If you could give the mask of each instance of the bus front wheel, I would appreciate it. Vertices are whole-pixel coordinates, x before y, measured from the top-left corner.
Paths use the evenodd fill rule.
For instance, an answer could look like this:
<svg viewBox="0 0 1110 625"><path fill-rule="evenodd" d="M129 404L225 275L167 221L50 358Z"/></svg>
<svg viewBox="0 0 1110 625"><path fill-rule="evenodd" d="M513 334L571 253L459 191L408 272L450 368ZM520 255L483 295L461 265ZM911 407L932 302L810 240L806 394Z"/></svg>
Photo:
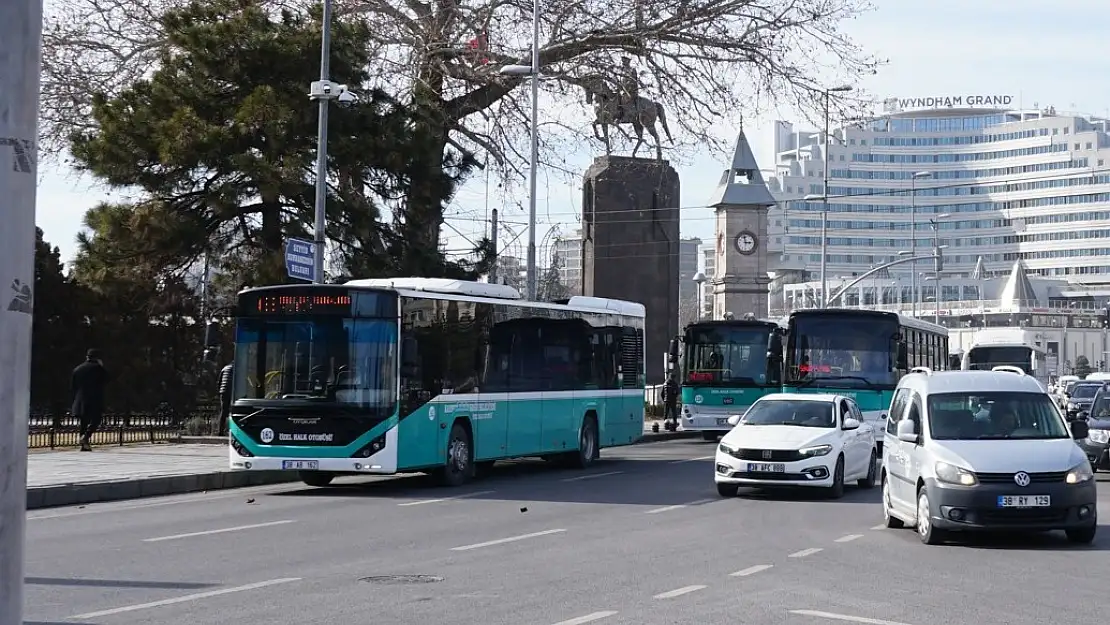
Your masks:
<svg viewBox="0 0 1110 625"><path fill-rule="evenodd" d="M468 430L461 422L455 422L452 427L447 444L445 465L439 469L439 477L442 485L455 487L464 485L474 477L475 472L472 449L472 439Z"/></svg>
<svg viewBox="0 0 1110 625"><path fill-rule="evenodd" d="M332 482L335 476L333 473L322 471L300 471L299 476L303 483L309 486L316 487L326 487Z"/></svg>

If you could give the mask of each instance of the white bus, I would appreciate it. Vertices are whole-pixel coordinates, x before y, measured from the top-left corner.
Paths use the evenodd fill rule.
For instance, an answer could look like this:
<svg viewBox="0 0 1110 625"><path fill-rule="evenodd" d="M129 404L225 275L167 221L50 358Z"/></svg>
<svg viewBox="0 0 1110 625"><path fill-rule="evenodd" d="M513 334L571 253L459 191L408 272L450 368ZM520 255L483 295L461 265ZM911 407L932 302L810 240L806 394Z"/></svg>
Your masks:
<svg viewBox="0 0 1110 625"><path fill-rule="evenodd" d="M1005 365L1018 367L1037 379L1047 388L1048 382L1047 350L1037 343L1035 331L1021 328L986 328L975 333L971 345L965 352L962 363L962 370L990 370L994 367Z"/></svg>

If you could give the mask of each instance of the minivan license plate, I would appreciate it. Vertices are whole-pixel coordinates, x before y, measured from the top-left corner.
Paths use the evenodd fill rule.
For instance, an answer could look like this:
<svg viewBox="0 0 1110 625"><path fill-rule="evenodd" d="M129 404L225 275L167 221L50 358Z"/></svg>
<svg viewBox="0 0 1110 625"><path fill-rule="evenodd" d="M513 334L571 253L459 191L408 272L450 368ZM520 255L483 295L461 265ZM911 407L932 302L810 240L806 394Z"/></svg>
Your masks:
<svg viewBox="0 0 1110 625"><path fill-rule="evenodd" d="M284 460L281 467L286 470L318 470L319 466L318 461L314 460Z"/></svg>
<svg viewBox="0 0 1110 625"><path fill-rule="evenodd" d="M720 426L727 425L727 418L717 418L717 425Z"/></svg>
<svg viewBox="0 0 1110 625"><path fill-rule="evenodd" d="M1044 495L1025 495L1021 496L998 496L996 505L1000 508L1035 508L1050 507L1051 501L1050 496Z"/></svg>
<svg viewBox="0 0 1110 625"><path fill-rule="evenodd" d="M748 472L762 472L785 473L785 464L748 463Z"/></svg>

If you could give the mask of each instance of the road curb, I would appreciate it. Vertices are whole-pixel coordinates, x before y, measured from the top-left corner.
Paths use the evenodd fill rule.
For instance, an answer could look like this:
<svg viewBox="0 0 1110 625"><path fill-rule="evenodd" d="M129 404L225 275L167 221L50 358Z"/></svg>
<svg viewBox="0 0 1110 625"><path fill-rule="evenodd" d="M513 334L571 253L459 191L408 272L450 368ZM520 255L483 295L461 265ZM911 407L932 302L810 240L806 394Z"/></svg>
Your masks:
<svg viewBox="0 0 1110 625"><path fill-rule="evenodd" d="M664 442L674 440L679 440L701 438L701 432L679 431L669 432L665 430L660 432L646 432L637 444L646 444Z"/></svg>
<svg viewBox="0 0 1110 625"><path fill-rule="evenodd" d="M123 480L27 488L27 509L29 510L161 496L294 482L299 481L298 473L281 471L247 472L218 471L209 473L146 478L134 480Z"/></svg>

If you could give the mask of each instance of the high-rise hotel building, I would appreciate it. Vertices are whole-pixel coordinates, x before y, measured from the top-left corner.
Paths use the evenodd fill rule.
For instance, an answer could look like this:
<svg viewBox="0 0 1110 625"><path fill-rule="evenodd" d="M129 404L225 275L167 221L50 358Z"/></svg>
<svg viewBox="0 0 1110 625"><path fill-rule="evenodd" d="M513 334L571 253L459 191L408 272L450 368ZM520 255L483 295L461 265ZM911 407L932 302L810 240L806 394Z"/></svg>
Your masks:
<svg viewBox="0 0 1110 625"><path fill-rule="evenodd" d="M828 277L851 277L906 254L913 246L919 256L932 253L935 225L944 253L946 273L957 276L1005 276L1022 264L1030 278L1047 280L1100 295L1110 293L1110 137L1105 119L1058 113L1052 108L1029 110L947 107L918 110L892 110L880 118L834 128L825 154L822 133L796 130L789 122L777 122L775 132L776 163L769 186L779 203L769 216L772 251L782 255L782 268L792 268L808 280L817 280L820 265L822 208L823 180L828 167ZM932 272L932 262L892 267L884 278L891 284L907 285L910 271Z"/></svg>

